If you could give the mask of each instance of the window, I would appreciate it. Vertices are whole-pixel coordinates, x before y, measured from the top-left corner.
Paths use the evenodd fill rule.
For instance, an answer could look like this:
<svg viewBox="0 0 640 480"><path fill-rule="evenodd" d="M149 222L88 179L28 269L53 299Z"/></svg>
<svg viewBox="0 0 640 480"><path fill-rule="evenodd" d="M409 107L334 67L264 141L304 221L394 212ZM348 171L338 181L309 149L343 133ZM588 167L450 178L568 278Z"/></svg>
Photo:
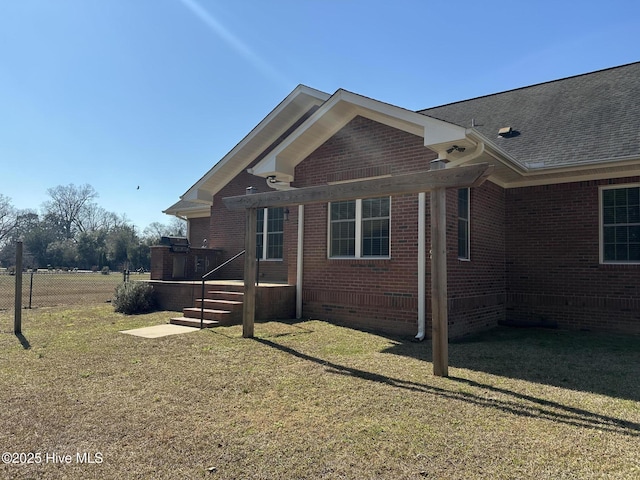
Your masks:
<svg viewBox="0 0 640 480"><path fill-rule="evenodd" d="M389 257L390 253L390 197L336 202L330 203L329 228L329 256L354 258Z"/></svg>
<svg viewBox="0 0 640 480"><path fill-rule="evenodd" d="M603 263L640 263L640 186L626 186L622 187L602 188L601 193L601 258Z"/></svg>
<svg viewBox="0 0 640 480"><path fill-rule="evenodd" d="M257 236L256 240L257 258L262 259L283 259L283 241L284 219L284 209L280 207L278 208L259 209L257 213Z"/></svg>
<svg viewBox="0 0 640 480"><path fill-rule="evenodd" d="M462 260L470 260L470 192L469 188L458 189L458 258Z"/></svg>

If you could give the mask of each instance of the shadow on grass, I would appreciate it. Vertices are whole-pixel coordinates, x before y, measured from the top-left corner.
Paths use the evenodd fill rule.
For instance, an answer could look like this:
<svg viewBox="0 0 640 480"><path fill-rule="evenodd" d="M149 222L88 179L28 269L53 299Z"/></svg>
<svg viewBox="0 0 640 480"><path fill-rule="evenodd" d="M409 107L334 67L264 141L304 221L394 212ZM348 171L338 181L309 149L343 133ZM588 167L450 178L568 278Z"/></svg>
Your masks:
<svg viewBox="0 0 640 480"><path fill-rule="evenodd" d="M528 328L499 327L462 341L449 343L449 365L456 367L575 390L640 401L640 384L637 380L640 366L640 337L589 332L583 332ZM384 352L430 361L432 352L431 342L428 338L424 343L399 342Z"/></svg>
<svg viewBox="0 0 640 480"><path fill-rule="evenodd" d="M257 342L294 356L298 358L324 366L329 373L362 379L368 381L457 401L488 408L497 409L507 413L525 417L544 419L569 425L631 436L640 437L640 424L604 415L597 414L584 409L571 407L555 402L480 383L464 378L448 377L452 384L450 389L394 378L338 364L300 352L292 348L264 338L253 338ZM501 399L460 390L461 384L491 392L506 397Z"/></svg>
<svg viewBox="0 0 640 480"><path fill-rule="evenodd" d="M23 349L27 350L31 348L31 347L30 343L22 333L15 333L16 336L20 342L23 348Z"/></svg>

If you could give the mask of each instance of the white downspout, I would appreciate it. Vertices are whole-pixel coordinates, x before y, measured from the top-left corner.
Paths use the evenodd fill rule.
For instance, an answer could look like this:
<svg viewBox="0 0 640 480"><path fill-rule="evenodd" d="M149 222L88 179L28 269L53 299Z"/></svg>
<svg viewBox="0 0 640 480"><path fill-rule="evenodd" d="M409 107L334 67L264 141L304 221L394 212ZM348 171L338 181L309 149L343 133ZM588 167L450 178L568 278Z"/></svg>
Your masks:
<svg viewBox="0 0 640 480"><path fill-rule="evenodd" d="M299 319L302 317L302 304L303 250L304 222L304 205L298 205L298 223L297 246L296 273L296 318ZM292 190L297 188L291 186L289 182L281 181L277 180L276 176L273 175L266 178L266 183L271 188L280 191Z"/></svg>
<svg viewBox="0 0 640 480"><path fill-rule="evenodd" d="M423 341L426 335L426 318L425 314L426 310L426 225L425 215L426 209L426 193L422 192L419 195L418 218L418 331L415 337L415 341ZM470 153L454 162L447 163L447 168L456 167L464 163L474 159L483 154L485 150L485 146L483 142L479 142L473 152ZM446 153L440 152L438 159L446 159Z"/></svg>
<svg viewBox="0 0 640 480"><path fill-rule="evenodd" d="M414 339L421 342L425 337L425 318L426 283L425 279L426 271L426 221L425 217L426 207L426 192L420 192L418 198L419 205L418 206L418 269L418 332Z"/></svg>
<svg viewBox="0 0 640 480"><path fill-rule="evenodd" d="M298 227L297 250L297 261L296 268L297 266L296 281L296 318L299 319L302 317L302 301L303 269L303 247L304 225L304 205L298 205Z"/></svg>

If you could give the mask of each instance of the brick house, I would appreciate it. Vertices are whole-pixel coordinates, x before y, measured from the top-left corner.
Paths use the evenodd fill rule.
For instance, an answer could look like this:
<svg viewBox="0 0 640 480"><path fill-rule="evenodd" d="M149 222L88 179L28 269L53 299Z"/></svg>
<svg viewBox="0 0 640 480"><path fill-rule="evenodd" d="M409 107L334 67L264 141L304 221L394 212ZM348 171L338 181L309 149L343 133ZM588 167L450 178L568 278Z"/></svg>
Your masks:
<svg viewBox="0 0 640 480"><path fill-rule="evenodd" d="M224 260L243 250L244 214L225 209L222 198L245 194L248 187L260 192L339 183L425 171L435 159L444 160L447 168L484 162L495 166L489 179L479 187L447 190L449 334L452 339L503 323L551 325L567 328L640 333L640 63L636 63L418 111L408 110L340 89L332 95L303 86L297 87L254 129L165 212L188 219L190 242L220 250ZM422 337L430 331L429 214L429 195L419 194L269 209L259 212L257 241L261 280L286 282L297 287L297 316L325 319L354 327ZM218 278L241 279L242 261L221 269Z"/></svg>

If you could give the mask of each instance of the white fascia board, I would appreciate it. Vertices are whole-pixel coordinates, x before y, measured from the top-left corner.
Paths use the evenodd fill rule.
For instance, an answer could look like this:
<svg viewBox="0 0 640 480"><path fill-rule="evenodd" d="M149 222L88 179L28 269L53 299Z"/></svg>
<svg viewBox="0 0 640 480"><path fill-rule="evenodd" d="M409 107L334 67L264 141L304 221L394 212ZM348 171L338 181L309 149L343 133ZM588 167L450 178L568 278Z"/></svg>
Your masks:
<svg viewBox="0 0 640 480"><path fill-rule="evenodd" d="M452 142L458 142L466 139L466 129L462 127L430 117L425 116L427 120L424 126L424 131L423 135L424 139L424 146L429 147L445 144L449 144Z"/></svg>
<svg viewBox="0 0 640 480"><path fill-rule="evenodd" d="M283 159L274 155L270 155L254 167L249 169L248 168L248 173L265 178L271 176L275 176L278 181L291 182L293 179L294 170L290 163Z"/></svg>
<svg viewBox="0 0 640 480"><path fill-rule="evenodd" d="M162 211L162 213L178 217L195 218L207 217L210 216L210 207L202 205L204 206L192 207L170 207L167 209Z"/></svg>
<svg viewBox="0 0 640 480"><path fill-rule="evenodd" d="M465 139L466 129L434 118L343 90L339 90L272 152L254 167L251 173L262 176L276 175L278 179L286 177L292 181L295 167L310 154L355 117L359 115L372 120L425 138L425 146L435 143L457 141Z"/></svg>

